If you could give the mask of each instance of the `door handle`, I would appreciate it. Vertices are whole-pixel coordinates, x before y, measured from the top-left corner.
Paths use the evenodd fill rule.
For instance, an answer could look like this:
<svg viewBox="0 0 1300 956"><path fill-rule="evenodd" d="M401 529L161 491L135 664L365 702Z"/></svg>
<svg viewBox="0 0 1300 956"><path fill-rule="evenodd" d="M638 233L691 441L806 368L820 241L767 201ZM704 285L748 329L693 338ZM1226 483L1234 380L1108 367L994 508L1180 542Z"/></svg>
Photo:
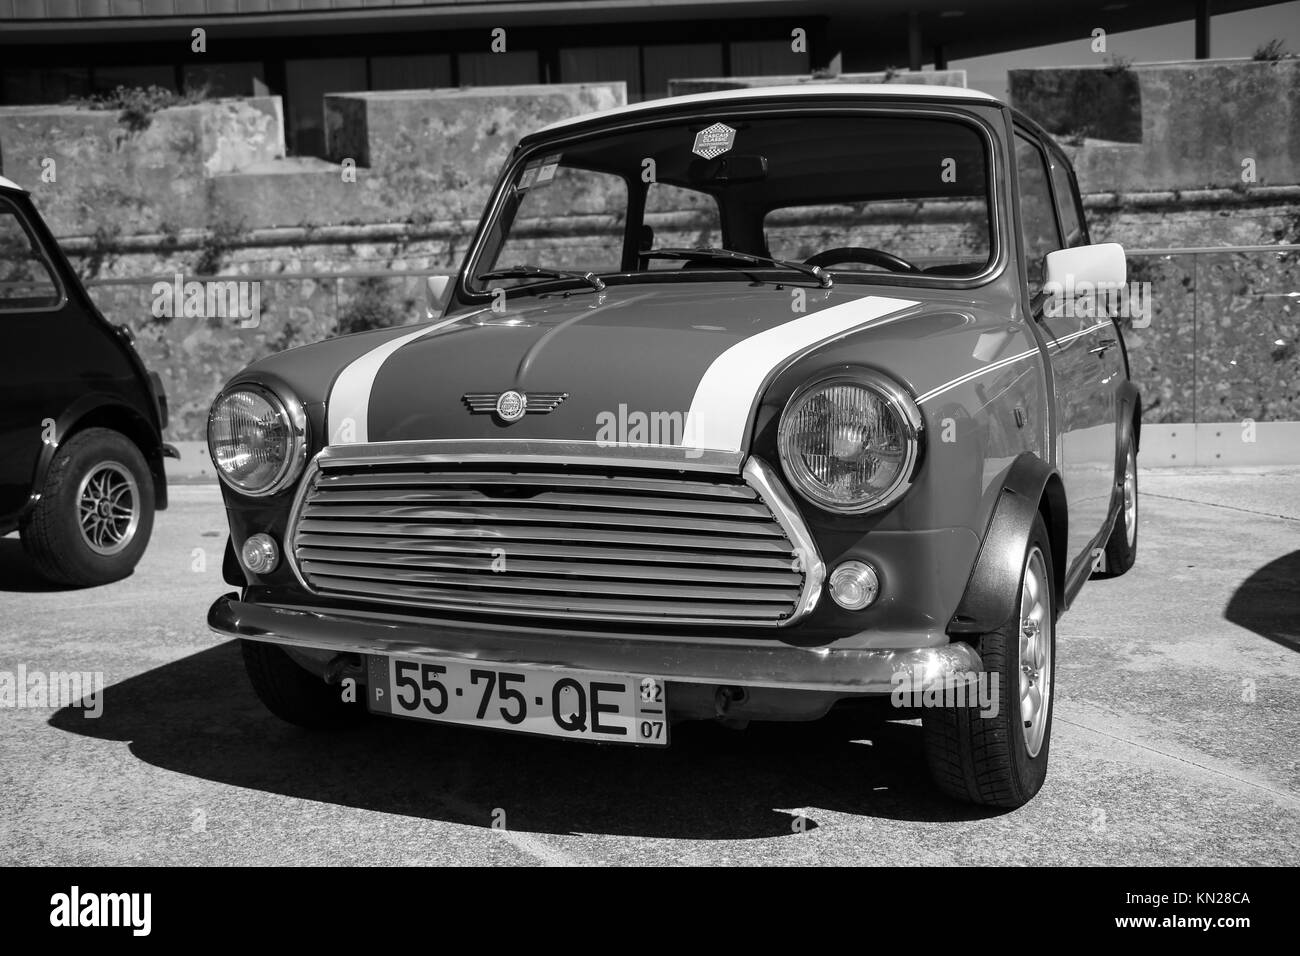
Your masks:
<svg viewBox="0 0 1300 956"><path fill-rule="evenodd" d="M1113 338L1103 338L1096 347L1089 350L1090 354L1102 355L1107 350L1117 345L1117 340Z"/></svg>

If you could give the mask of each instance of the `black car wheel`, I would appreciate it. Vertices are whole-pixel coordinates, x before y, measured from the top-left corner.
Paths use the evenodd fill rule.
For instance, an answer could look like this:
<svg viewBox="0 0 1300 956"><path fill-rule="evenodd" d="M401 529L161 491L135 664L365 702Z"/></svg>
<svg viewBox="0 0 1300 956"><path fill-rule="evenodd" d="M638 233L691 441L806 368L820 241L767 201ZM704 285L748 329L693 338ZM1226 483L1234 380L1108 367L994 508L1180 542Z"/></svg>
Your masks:
<svg viewBox="0 0 1300 956"><path fill-rule="evenodd" d="M1135 563L1136 555L1138 524L1138 485L1135 448L1130 442L1127 452L1120 487L1122 497L1120 511L1093 575L1098 578L1108 578L1120 576L1129 570Z"/></svg>
<svg viewBox="0 0 1300 956"><path fill-rule="evenodd" d="M41 490L41 497L21 526L22 543L39 574L54 583L71 586L100 585L124 578L132 572L148 544L154 517L154 488L151 473L137 446L123 434L107 428L91 428L70 436L56 452Z"/></svg>
<svg viewBox="0 0 1300 956"><path fill-rule="evenodd" d="M241 649L246 671L257 697L274 715L289 723L312 730L335 730L352 726L367 713L359 702L346 702L341 687L327 683L298 664L281 647L263 642L241 640Z"/></svg>
<svg viewBox="0 0 1300 956"><path fill-rule="evenodd" d="M1056 606L1052 588L1053 572L1048 536L1040 515L1033 526L1023 562L1017 611L1003 629L981 636L976 645L984 666L983 678L989 681L988 703L996 702L996 710L967 701L967 705L925 709L922 718L927 757L933 779L947 795L970 803L1011 808L1022 806L1038 792L1046 778L1053 707Z"/></svg>

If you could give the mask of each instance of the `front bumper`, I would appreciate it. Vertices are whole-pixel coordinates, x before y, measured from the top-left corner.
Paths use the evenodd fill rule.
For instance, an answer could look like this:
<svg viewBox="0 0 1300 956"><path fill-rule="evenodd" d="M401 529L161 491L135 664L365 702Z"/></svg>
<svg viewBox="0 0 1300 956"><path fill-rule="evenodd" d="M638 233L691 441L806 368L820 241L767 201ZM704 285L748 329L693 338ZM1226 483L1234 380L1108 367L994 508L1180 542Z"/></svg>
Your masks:
<svg viewBox="0 0 1300 956"><path fill-rule="evenodd" d="M209 628L224 637L263 641L283 646L343 653L400 655L405 658L473 662L562 671L654 675L671 682L818 691L844 695L887 694L896 688L895 674L904 672L913 690L969 683L984 668L977 652L961 642L933 647L885 648L800 647L774 640L710 639L657 635L618 636L562 632L540 636L522 629L436 625L398 614L367 614L363 617L335 611L275 606L245 601L232 592L216 600L208 613Z"/></svg>

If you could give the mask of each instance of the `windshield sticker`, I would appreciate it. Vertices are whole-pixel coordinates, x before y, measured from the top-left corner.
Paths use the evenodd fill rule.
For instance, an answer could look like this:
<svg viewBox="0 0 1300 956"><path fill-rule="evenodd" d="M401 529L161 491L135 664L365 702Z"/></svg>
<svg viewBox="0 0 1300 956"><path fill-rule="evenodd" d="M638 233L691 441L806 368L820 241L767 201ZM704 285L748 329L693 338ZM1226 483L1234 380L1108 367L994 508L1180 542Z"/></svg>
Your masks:
<svg viewBox="0 0 1300 956"><path fill-rule="evenodd" d="M712 159L732 149L734 145L736 130L722 123L717 123L702 130L696 135L692 152L706 159Z"/></svg>
<svg viewBox="0 0 1300 956"><path fill-rule="evenodd" d="M553 154L542 160L542 164L537 174L536 181L536 185L540 186L549 182L555 175L559 164L561 160L561 154Z"/></svg>
<svg viewBox="0 0 1300 956"><path fill-rule="evenodd" d="M518 191L523 192L535 184L540 166L538 162L534 162L525 167L521 174L516 187Z"/></svg>

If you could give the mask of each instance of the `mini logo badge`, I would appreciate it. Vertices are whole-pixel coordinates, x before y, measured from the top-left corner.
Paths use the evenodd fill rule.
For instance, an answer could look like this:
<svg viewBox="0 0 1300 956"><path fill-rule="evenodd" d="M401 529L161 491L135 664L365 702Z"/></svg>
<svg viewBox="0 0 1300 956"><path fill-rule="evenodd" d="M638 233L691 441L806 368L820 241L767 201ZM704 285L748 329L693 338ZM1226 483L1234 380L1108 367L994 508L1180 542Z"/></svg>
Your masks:
<svg viewBox="0 0 1300 956"><path fill-rule="evenodd" d="M732 149L735 140L736 130L722 123L717 123L702 130L696 135L692 152L706 159L712 159Z"/></svg>
<svg viewBox="0 0 1300 956"><path fill-rule="evenodd" d="M462 398L472 413L479 414L494 413L501 422L508 424L518 421L526 414L547 414L555 410L563 401L569 397L567 392L536 392L526 393L514 390L508 390L502 393L492 392L467 392Z"/></svg>
<svg viewBox="0 0 1300 956"><path fill-rule="evenodd" d="M527 398L519 392L513 390L509 390L502 393L497 399L495 409L497 416L503 421L509 423L517 421L524 416L527 410Z"/></svg>

